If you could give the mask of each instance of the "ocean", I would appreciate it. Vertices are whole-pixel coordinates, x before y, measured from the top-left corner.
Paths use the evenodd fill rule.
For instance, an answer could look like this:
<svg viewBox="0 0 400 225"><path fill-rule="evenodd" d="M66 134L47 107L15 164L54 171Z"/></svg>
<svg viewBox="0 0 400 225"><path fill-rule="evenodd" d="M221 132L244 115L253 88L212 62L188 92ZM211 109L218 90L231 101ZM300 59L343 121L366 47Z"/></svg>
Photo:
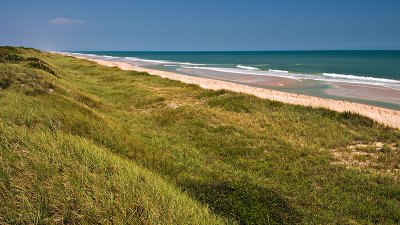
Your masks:
<svg viewBox="0 0 400 225"><path fill-rule="evenodd" d="M232 80L223 75L229 74L239 76L243 75L255 77L255 81L259 78L276 77L302 81L308 85L301 86L297 85L293 86L265 86L269 88L296 93L349 100L392 108L400 109L400 100L396 96L389 96L396 91L400 91L400 51L227 51L214 52L200 51L173 52L141 51L78 51L72 53L83 54L104 59L119 60L140 66L190 75L210 77L215 79ZM379 98L365 96L365 98L349 92L349 96L327 94L327 90L335 83L358 85L365 85L369 87L378 87L390 90L387 94L390 101L385 101L384 95ZM260 86L259 82L254 82L249 85Z"/></svg>

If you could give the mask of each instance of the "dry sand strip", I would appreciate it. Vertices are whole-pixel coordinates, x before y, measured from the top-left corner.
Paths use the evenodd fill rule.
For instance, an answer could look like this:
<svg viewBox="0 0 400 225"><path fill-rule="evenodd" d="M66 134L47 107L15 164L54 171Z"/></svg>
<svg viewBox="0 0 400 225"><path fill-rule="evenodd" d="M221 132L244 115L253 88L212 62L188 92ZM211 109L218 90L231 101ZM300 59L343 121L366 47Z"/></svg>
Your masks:
<svg viewBox="0 0 400 225"><path fill-rule="evenodd" d="M223 81L206 78L196 77L169 72L145 68L134 66L128 63L113 61L93 59L81 56L78 56L66 53L58 53L65 55L96 62L99 64L111 67L118 67L124 70L130 70L142 72L146 72L152 75L156 75L161 77L180 81L184 83L200 85L199 86L206 89L219 90L223 89L235 92L249 94L262 98L296 105L309 106L317 108L324 108L340 112L348 111L353 113L357 113L370 118L379 123L396 128L400 128L400 111L393 110L389 109L344 101L297 94L288 93L267 89L249 86Z"/></svg>

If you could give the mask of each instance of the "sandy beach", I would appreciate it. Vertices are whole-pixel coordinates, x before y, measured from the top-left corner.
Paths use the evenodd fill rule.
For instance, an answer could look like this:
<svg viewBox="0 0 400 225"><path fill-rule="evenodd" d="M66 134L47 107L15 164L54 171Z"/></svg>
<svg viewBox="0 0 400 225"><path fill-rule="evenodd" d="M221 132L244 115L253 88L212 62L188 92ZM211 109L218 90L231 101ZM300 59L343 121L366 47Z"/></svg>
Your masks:
<svg viewBox="0 0 400 225"><path fill-rule="evenodd" d="M255 87L219 80L207 78L184 75L176 73L157 70L134 66L128 63L115 61L94 59L82 56L78 56L66 53L57 53L95 62L99 64L111 67L118 67L124 70L130 70L144 72L166 78L179 81L190 84L195 84L206 89L218 90L223 89L231 91L253 95L262 98L296 105L309 106L317 108L324 108L340 112L350 111L370 118L377 122L391 127L400 128L400 111L373 106L339 100L329 99L311 96L282 92L263 88ZM291 82L287 80L283 80L273 79L274 85L285 85L285 82ZM349 87L343 84L339 84L342 88L346 88L350 91ZM334 94L332 89L332 94Z"/></svg>

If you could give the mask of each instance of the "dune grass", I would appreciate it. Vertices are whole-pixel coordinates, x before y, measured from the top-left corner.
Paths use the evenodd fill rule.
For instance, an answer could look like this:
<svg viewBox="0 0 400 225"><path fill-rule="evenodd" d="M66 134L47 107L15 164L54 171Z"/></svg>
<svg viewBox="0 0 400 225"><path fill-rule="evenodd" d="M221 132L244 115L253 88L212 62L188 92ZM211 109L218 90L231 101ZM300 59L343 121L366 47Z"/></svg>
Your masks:
<svg viewBox="0 0 400 225"><path fill-rule="evenodd" d="M38 222L108 223L191 224L234 223L255 224L332 223L400 223L400 155L399 151L400 131L377 124L370 119L349 113L339 113L327 110L290 105L226 91L212 91L143 73L104 67L91 62L25 48L3 47L0 51L0 160L1 164L0 177L0 221L11 223Z"/></svg>
<svg viewBox="0 0 400 225"><path fill-rule="evenodd" d="M105 149L101 148L89 140L40 126L30 127L2 124L1 123L1 161L2 166L0 170L1 188L0 218L3 222L15 224L72 223L83 223L92 224L96 223L139 224L203 224L222 223L223 221L212 215L207 208L200 206L194 201L158 176L132 162L112 154Z"/></svg>

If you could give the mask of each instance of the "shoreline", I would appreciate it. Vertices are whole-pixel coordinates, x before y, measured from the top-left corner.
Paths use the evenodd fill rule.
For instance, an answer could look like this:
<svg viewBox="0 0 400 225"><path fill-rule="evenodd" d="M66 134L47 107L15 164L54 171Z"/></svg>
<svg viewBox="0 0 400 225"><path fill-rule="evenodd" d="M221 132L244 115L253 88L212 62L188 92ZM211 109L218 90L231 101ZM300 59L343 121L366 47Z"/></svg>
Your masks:
<svg viewBox="0 0 400 225"><path fill-rule="evenodd" d="M252 95L263 99L267 99L295 105L310 106L314 108L323 108L333 110L339 112L344 112L348 111L353 113L357 113L372 119L381 124L396 128L400 128L400 111L374 106L340 100L330 99L300 94L296 94L278 91L264 88L254 87L236 83L208 78L198 77L180 74L177 73L151 69L135 66L125 62L106 60L94 59L82 56L78 56L71 54L59 52L51 52L53 53L91 61L109 67L118 67L123 70L129 70L141 72L146 72L152 75L156 75L161 77L179 81L189 84L194 84L206 89L217 90L225 89L225 90Z"/></svg>
<svg viewBox="0 0 400 225"><path fill-rule="evenodd" d="M292 93L336 100L341 100L380 107L400 111L400 90L388 87L378 86L366 84L348 83L336 81L324 81L308 79L300 80L287 77L283 77L271 75L265 76L255 75L243 73L243 74L224 72L213 73L206 70L203 71L194 69L188 69L180 69L178 73L183 72L184 75L194 76L231 82L268 89L289 93Z"/></svg>

